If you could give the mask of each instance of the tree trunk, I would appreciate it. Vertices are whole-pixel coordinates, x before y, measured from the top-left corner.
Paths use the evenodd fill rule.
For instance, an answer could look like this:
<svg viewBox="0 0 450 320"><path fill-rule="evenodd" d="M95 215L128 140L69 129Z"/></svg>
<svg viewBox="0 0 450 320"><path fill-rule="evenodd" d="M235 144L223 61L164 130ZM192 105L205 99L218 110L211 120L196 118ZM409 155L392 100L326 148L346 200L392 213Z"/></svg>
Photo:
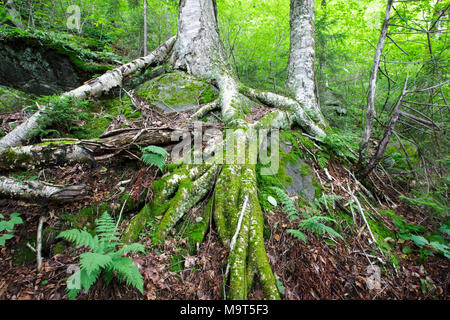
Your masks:
<svg viewBox="0 0 450 320"><path fill-rule="evenodd" d="M408 81L408 76L405 81L404 87L401 95L388 125L386 129L383 137L379 144L376 152L370 160L366 167L359 173L363 177L367 176L378 164L382 158L386 150L388 142L389 142L396 125L396 123L401 113L400 110L402 104L405 96L407 92L406 90Z"/></svg>
<svg viewBox="0 0 450 320"><path fill-rule="evenodd" d="M144 56L148 55L147 54L147 0L144 0L144 38L143 42L144 50Z"/></svg>
<svg viewBox="0 0 450 320"><path fill-rule="evenodd" d="M290 52L289 56L287 84L293 97L301 104L303 108L309 112L313 119L317 121L320 125L325 126L325 120L321 112L316 94L315 81L315 71L314 67L315 55L314 32L315 11L314 13L315 4L314 0L291 0L290 7Z"/></svg>
<svg viewBox="0 0 450 320"><path fill-rule="evenodd" d="M359 162L362 163L365 161L366 155L366 150L368 146L369 141L373 125L373 120L375 116L375 97L377 77L380 62L389 23L391 8L392 10L393 0L388 0L385 16L378 44L376 50L373 64L369 81L369 84L367 104L366 121L360 148Z"/></svg>
<svg viewBox="0 0 450 320"><path fill-rule="evenodd" d="M56 186L37 181L20 181L12 178L0 177L0 196L8 198L38 201L45 201L68 202L82 199L86 196L87 188L83 185L78 185L63 187L65 186Z"/></svg>

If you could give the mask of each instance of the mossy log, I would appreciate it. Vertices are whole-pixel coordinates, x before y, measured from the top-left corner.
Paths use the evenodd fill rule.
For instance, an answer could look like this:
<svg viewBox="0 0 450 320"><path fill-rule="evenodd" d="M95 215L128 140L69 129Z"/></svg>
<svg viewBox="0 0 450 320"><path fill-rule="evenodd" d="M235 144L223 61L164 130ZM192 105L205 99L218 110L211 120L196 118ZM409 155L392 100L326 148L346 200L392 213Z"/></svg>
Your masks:
<svg viewBox="0 0 450 320"><path fill-rule="evenodd" d="M5 177L0 177L0 197L37 201L49 200L57 202L66 202L83 199L87 193L87 189L85 185L61 186L52 185L37 181L21 181L17 179Z"/></svg>
<svg viewBox="0 0 450 320"><path fill-rule="evenodd" d="M121 151L136 149L136 145L143 146L153 145L166 146L173 143L172 138L175 132L178 134L184 132L193 132L195 123L193 123L180 128L165 127L161 128L137 129L133 128L121 129L109 132L97 140L54 140L35 145L25 146L9 147L0 152L0 171L9 171L22 169L27 170L57 165L61 165L79 163L92 163L95 161L105 159L122 154L126 154ZM212 128L221 128L215 124L202 123L202 130L206 130Z"/></svg>

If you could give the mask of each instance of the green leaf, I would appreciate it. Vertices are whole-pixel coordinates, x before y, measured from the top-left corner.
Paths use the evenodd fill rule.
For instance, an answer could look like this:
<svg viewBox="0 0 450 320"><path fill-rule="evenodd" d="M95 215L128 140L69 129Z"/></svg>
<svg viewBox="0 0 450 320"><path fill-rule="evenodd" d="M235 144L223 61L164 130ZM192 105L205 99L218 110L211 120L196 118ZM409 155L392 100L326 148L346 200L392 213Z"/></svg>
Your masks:
<svg viewBox="0 0 450 320"><path fill-rule="evenodd" d="M126 280L126 285L131 285L138 289L143 294L143 278L138 269L133 263L131 259L127 257L119 257L114 260L112 265L113 269L117 271L119 276L120 281Z"/></svg>
<svg viewBox="0 0 450 320"><path fill-rule="evenodd" d="M439 231L448 235L450 235L450 229L449 225L445 224L443 224L439 229Z"/></svg>
<svg viewBox="0 0 450 320"><path fill-rule="evenodd" d="M142 244L138 243L134 243L132 244L123 246L117 253L117 254L121 255L126 253L129 252L134 252L132 253L140 252L144 254L145 254L145 248Z"/></svg>
<svg viewBox="0 0 450 320"><path fill-rule="evenodd" d="M288 229L286 232L293 235L296 238L306 243L306 235L300 231L298 230L292 229Z"/></svg>
<svg viewBox="0 0 450 320"><path fill-rule="evenodd" d="M429 244L428 240L423 237L424 236L411 235L410 238L417 246L422 247Z"/></svg>
<svg viewBox="0 0 450 320"><path fill-rule="evenodd" d="M14 235L10 234L3 234L5 235L1 235L0 238L0 246L4 246L6 241L7 240L8 240L14 237Z"/></svg>
<svg viewBox="0 0 450 320"><path fill-rule="evenodd" d="M98 271L105 267L112 262L112 260L110 256L97 253L88 252L80 255L80 263L83 269L90 275L93 273Z"/></svg>

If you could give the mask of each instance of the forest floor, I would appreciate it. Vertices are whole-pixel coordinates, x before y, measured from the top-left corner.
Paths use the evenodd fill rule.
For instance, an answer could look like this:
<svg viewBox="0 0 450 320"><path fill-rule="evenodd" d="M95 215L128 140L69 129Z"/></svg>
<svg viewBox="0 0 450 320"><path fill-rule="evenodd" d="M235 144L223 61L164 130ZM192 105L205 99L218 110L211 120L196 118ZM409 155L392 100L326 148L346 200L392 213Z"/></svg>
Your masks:
<svg viewBox="0 0 450 320"><path fill-rule="evenodd" d="M266 213L266 247L270 262L284 289L283 299L448 299L448 274L449 268L448 259L438 255L426 258L422 263L417 254L402 255L400 247L392 249L399 258L397 269L386 256L375 253L361 229L356 236L350 228L344 228L342 235L346 241L339 240L332 246L321 239L309 233L307 244L293 238L286 230L294 227L280 208ZM142 192L133 188L145 188L143 181L152 181L156 174L155 170L144 168L137 170L134 165L112 161L92 168L86 165L78 165L46 169L44 175L55 183L77 183L81 181L89 185L91 192L89 199L64 205L46 204L32 204L21 201L0 200L0 206L4 213L21 212L25 223L16 227L15 237L9 241L7 246L0 248L0 299L16 300L37 299L64 299L69 266L76 263L76 257L83 249L69 248L63 252L53 255L48 248L43 251L44 262L40 270L36 271L36 261L31 250L24 248L24 244L36 232L40 216L44 215L48 217L46 225L56 224L62 212L74 212L89 204L103 200L112 191L110 187L132 176L129 190L130 194ZM79 299L223 299L223 280L228 253L223 247L215 231L211 228L204 241L193 256L188 254L186 241L181 237L170 237L159 249L151 249L144 255L137 255L132 258L144 277L144 296L135 290L119 284L115 279L109 286L100 279L87 294L80 294ZM396 212L405 216L409 221L426 227L426 212L399 201ZM382 265L380 289L369 290L366 281L368 263ZM264 295L261 288L255 287L248 299L262 299ZM150 248L150 236L143 236L138 241ZM128 222L125 218L119 227L123 230ZM28 250L27 258L20 258L22 254L24 250ZM173 259L181 254L185 255L180 259Z"/></svg>

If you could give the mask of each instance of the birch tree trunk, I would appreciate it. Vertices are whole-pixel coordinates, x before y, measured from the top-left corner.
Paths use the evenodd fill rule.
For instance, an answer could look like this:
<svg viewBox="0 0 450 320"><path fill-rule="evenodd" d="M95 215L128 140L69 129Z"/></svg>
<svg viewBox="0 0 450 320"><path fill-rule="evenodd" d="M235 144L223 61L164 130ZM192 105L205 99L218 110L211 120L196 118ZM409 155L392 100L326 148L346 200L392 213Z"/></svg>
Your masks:
<svg viewBox="0 0 450 320"><path fill-rule="evenodd" d="M377 76L383 49L386 37L389 24L390 15L393 3L393 0L388 0L385 15L384 21L382 27L381 32L375 54L374 61L371 71L369 82L368 94L367 103L366 120L362 140L360 145L360 149L359 162L362 163L365 161L366 155L366 150L368 146L369 141L373 125L373 120L375 116L375 99Z"/></svg>
<svg viewBox="0 0 450 320"><path fill-rule="evenodd" d="M143 42L144 50L144 56L148 55L147 54L147 19L147 0L144 0L144 38Z"/></svg>
<svg viewBox="0 0 450 320"><path fill-rule="evenodd" d="M290 51L289 55L287 83L292 95L302 106L320 125L325 126L326 122L323 116L318 103L318 97L316 96L315 73L314 63L315 61L315 43L314 38L315 4L314 0L291 0L290 5Z"/></svg>

